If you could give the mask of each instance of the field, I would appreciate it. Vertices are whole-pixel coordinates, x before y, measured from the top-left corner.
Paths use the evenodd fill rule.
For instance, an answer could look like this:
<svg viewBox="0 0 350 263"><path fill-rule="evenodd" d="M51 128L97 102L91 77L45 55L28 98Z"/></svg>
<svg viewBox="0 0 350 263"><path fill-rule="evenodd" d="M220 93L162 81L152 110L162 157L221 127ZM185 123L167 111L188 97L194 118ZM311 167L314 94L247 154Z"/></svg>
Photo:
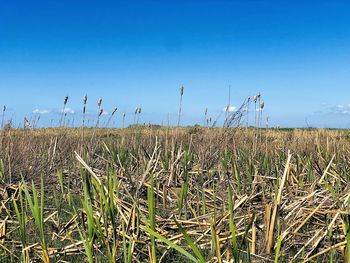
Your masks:
<svg viewBox="0 0 350 263"><path fill-rule="evenodd" d="M191 127L187 128L135 126L127 129L72 129L66 128L23 130L9 129L0 132L0 262L242 262L346 262L350 255L350 193L348 183L350 176L350 133L343 130L290 130L242 128L231 129Z"/></svg>

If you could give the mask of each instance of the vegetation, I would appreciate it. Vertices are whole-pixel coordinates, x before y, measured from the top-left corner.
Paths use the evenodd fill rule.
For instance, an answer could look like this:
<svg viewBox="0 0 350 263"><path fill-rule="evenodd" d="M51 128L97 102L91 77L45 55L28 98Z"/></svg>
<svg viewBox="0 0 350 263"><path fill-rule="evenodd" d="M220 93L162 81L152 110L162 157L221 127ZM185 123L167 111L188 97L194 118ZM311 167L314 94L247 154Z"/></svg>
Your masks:
<svg viewBox="0 0 350 263"><path fill-rule="evenodd" d="M287 130L243 128L171 128L134 126L124 129L107 129L83 127L78 129L61 127L48 129L2 129L0 136L0 262L215 262L334 262L347 261L350 256L350 198L348 182L350 178L350 135L347 131L335 130ZM255 121L261 123L261 115Z"/></svg>

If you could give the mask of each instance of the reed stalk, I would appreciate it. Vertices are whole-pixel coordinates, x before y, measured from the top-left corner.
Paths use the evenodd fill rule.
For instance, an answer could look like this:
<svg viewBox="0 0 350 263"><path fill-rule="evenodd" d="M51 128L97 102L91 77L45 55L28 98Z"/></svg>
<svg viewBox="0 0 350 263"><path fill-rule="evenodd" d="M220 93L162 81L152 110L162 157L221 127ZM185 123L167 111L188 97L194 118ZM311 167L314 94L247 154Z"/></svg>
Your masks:
<svg viewBox="0 0 350 263"><path fill-rule="evenodd" d="M181 116L182 110L182 102L184 91L184 86L181 86L180 91L180 101L179 105L178 118L177 127L181 126L180 125Z"/></svg>

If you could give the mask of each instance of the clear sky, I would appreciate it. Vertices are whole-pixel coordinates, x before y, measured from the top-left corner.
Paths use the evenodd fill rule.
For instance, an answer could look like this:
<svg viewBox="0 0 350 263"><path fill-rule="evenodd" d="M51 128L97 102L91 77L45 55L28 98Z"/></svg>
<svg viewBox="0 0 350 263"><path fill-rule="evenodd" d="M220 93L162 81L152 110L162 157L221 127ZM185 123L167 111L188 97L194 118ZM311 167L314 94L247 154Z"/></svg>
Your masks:
<svg viewBox="0 0 350 263"><path fill-rule="evenodd" d="M264 114L271 116L271 124L291 127L308 125L322 127L350 127L350 1L331 0L305 1L234 0L140 1L37 0L33 1L0 0L0 103L7 106L6 118L13 118L17 123L36 114L41 114L41 125L48 125L51 119L59 120L64 96L69 95L69 118L80 122L83 95L88 94L88 110L91 118L95 118L98 98L103 97L103 109L109 113L115 105L119 108L114 124L120 126L122 113L127 113L126 122L133 122L133 111L137 105L142 107L141 122L166 123L168 112L171 124L175 124L179 101L179 86L186 86L183 101L183 124L203 123L205 107L213 118L219 115L227 104L228 88L231 84L232 106L238 106L248 97L260 91L266 105Z"/></svg>

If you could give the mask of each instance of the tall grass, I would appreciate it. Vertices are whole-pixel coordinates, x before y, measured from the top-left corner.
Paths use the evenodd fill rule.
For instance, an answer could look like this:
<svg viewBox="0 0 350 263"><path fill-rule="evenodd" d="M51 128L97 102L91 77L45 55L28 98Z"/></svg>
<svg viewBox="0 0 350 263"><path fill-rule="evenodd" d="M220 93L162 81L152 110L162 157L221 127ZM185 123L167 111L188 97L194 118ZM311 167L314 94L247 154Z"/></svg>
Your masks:
<svg viewBox="0 0 350 263"><path fill-rule="evenodd" d="M32 215L37 229L40 241L42 252L41 258L43 262L50 262L49 254L46 239L44 228L44 186L43 178L41 175L40 194L40 201L39 199L39 195L37 191L33 182L31 188L32 194L29 193L29 190L25 182L23 180L23 190ZM23 215L22 220L26 218Z"/></svg>
<svg viewBox="0 0 350 263"><path fill-rule="evenodd" d="M267 143L256 142L256 133L254 129L231 129L138 127L137 133L131 128L116 130L86 129L84 147L81 147L81 129L65 129L63 137L61 129L2 132L0 158L0 193L2 197L0 209L0 261L45 262L185 262L189 261L198 262L302 262L325 261L344 262L349 255L349 233L348 154L350 147L348 131L312 130L268 130Z"/></svg>

